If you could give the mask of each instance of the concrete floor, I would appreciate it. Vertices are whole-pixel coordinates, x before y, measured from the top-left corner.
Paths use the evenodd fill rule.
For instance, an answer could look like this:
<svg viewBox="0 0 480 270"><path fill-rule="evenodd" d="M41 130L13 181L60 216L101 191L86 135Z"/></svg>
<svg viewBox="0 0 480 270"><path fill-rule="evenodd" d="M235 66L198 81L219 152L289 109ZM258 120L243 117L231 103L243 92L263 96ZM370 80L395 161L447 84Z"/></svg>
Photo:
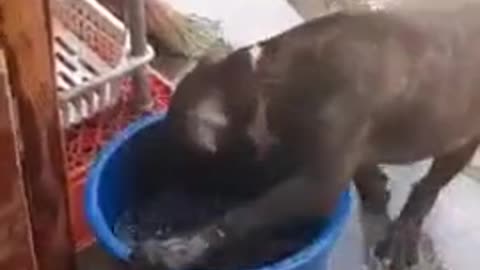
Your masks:
<svg viewBox="0 0 480 270"><path fill-rule="evenodd" d="M425 233L432 241L434 250L437 256L437 262L440 262L444 269L453 270L476 270L480 264L480 258L477 251L480 249L480 217L477 212L480 208L480 183L476 177L473 177L465 173L461 173L442 191L432 211L426 221L423 228ZM428 169L430 162L425 161L409 166L390 166L386 168L392 179L391 186L394 195L390 207L390 212L392 216L397 215L401 206L404 202L409 191L410 185L419 179ZM427 261L425 267L420 269L439 269L437 268L426 268L430 265ZM421 250L421 252L428 253L429 251Z"/></svg>

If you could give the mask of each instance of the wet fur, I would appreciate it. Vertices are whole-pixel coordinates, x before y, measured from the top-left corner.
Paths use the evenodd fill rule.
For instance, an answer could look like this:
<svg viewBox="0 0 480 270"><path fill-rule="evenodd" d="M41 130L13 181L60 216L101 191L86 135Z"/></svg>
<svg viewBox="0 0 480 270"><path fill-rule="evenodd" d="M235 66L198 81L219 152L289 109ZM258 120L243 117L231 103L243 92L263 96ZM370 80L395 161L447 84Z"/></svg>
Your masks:
<svg viewBox="0 0 480 270"><path fill-rule="evenodd" d="M480 8L447 13L369 13L355 14L339 13L311 21L259 44L261 51L253 64L250 48L240 49L222 60L200 64L180 85L174 96L169 117L175 134L190 146L216 154L226 151L231 145L250 145L260 160L268 158L268 150L275 146L281 146L284 155L291 157L300 164L295 175L286 178L259 199L240 209L234 210L224 218L192 235L202 236L212 243L209 248L218 248L230 241L251 235L255 231L305 218L327 215L332 211L339 193L347 187L353 177L363 198L372 209L384 213L388 195L385 189L385 178L376 166L380 163L409 163L429 157L435 158L431 171L415 186L409 199L399 218L392 224L389 235L379 246L377 254L391 262L391 269L405 269L416 262L416 247L421 224L431 208L439 192L468 162L477 147L480 133L480 21L475 18ZM215 99L222 104L208 113L226 116L227 124L219 125L201 119L195 109L199 103L208 99ZM215 149L207 149L193 126L201 126L210 131L201 133L215 142ZM201 258L184 256L182 261L168 264L169 268L184 268L196 263ZM216 238L211 229L221 230L225 235ZM170 255L168 248L160 256ZM188 246L188 239L184 238L184 245Z"/></svg>

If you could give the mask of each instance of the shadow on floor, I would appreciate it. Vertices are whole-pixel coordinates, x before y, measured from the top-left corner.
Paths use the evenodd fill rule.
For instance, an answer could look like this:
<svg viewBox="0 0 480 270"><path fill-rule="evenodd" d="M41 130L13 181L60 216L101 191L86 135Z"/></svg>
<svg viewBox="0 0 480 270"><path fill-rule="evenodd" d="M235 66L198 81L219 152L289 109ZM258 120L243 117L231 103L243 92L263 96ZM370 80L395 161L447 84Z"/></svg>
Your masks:
<svg viewBox="0 0 480 270"><path fill-rule="evenodd" d="M78 254L76 260L77 270L126 270L131 269L127 265L114 259L105 252L99 247L96 245L92 245L94 246L88 248L84 250Z"/></svg>

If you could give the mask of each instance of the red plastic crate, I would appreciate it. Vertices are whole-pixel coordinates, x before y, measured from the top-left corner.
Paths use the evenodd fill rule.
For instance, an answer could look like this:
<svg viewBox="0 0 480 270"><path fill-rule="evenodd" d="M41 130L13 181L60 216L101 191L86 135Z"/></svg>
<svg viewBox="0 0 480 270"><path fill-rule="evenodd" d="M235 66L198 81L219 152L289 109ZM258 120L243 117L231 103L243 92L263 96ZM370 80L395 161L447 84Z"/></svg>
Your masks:
<svg viewBox="0 0 480 270"><path fill-rule="evenodd" d="M84 209L84 195L85 181L77 181L69 186L70 211L71 225L76 250L79 251L85 248L90 246L95 240L92 234L86 221Z"/></svg>
<svg viewBox="0 0 480 270"><path fill-rule="evenodd" d="M130 103L132 91L130 81L127 79L123 82L121 91L122 97L118 104L89 119L67 129L66 132L66 147L69 199L70 214L72 231L77 252L89 246L95 241L93 236L86 222L84 214L84 190L87 171L91 163L104 144L110 140L115 133L121 130L134 120L141 116L134 112ZM171 90L157 74L153 73L150 76L150 88L154 102L153 113L162 111L166 109L170 101Z"/></svg>

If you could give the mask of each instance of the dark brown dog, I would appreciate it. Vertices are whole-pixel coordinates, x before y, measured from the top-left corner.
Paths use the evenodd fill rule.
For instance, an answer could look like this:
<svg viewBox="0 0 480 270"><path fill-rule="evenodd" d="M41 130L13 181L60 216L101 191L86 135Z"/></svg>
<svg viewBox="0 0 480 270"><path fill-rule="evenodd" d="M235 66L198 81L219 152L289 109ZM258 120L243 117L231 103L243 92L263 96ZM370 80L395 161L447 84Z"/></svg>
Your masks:
<svg viewBox="0 0 480 270"><path fill-rule="evenodd" d="M407 163L433 156L435 161L429 172L414 188L399 218L392 223L388 237L378 246L377 255L391 260L391 269L405 269L417 261L417 243L422 222L434 203L440 190L467 164L479 143L480 133L480 19L476 19L479 9L446 13L391 13L335 14L309 22L257 45L236 51L224 59L202 63L180 84L173 98L169 119L177 136L196 149L215 154L247 140L254 143L258 160L266 159L273 145L281 146L285 154L299 162L297 174L282 181L259 199L229 213L222 219L192 234L162 242L152 240L142 244L135 253L136 259L151 264L164 264L170 269L183 269L199 263L206 254L230 241L248 236L256 231L305 218L327 215L331 212L339 193L347 187L350 179L354 178L362 196L373 210L384 211L387 197L384 177L376 166L380 163Z"/></svg>

